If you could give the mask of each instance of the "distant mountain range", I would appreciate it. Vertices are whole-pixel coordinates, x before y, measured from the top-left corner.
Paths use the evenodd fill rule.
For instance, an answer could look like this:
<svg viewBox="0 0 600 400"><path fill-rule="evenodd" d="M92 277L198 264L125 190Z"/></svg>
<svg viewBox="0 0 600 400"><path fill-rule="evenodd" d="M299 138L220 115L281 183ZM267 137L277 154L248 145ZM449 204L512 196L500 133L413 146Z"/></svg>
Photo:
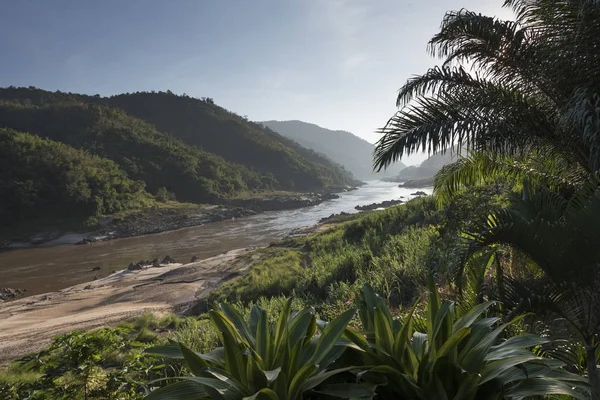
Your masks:
<svg viewBox="0 0 600 400"><path fill-rule="evenodd" d="M417 166L409 166L402 170L393 180L401 182L408 180L419 180L433 178L440 169L445 165L450 164L458 159L458 154L454 151L449 150L444 153L433 154L419 165Z"/></svg>
<svg viewBox="0 0 600 400"><path fill-rule="evenodd" d="M373 172L373 155L374 145L347 131L326 129L314 124L298 121L264 121L262 124L282 135L291 139L303 146L325 155L336 163L340 164L354 175L357 179L368 180L378 179L388 176L395 176L406 166L399 162L392 165L385 171L379 173Z"/></svg>

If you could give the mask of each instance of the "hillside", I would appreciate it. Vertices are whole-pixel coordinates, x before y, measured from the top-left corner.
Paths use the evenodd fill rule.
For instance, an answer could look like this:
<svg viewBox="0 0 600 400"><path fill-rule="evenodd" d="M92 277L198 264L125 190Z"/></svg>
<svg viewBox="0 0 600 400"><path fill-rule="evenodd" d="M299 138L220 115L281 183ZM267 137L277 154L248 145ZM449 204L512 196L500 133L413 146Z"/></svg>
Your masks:
<svg viewBox="0 0 600 400"><path fill-rule="evenodd" d="M91 151L102 151L106 147L111 148L104 155L120 163L128 173L142 173L149 180L148 185L151 190L161 186L174 186L181 175L198 180L200 185L185 183L178 189L189 201L205 201L247 190L268 189L303 191L316 191L354 183L349 173L323 156L301 147L289 140L218 106L209 98L199 99L175 95L169 92L124 94L107 98L58 92L49 92L34 88L0 88L0 99L5 103L0 125L26 130L62 141L66 138L54 128L67 126L89 133L80 139L67 134L78 146ZM131 141L119 149L119 154L112 154L112 143L96 144L106 139L105 130L118 131L117 136L133 136L141 142L151 136L155 149L169 154L155 154L147 157L141 146L138 151L130 147L140 145ZM39 121L33 131L27 117L20 119L10 115L17 110L16 103L28 112L39 113L33 110L53 107L63 109L62 113L45 112L46 121ZM137 152L135 163L145 158L146 168L141 171L128 167L127 151ZM79 116L85 109L89 113L98 113L97 117L70 117L67 108ZM179 166L175 168L163 166L167 160ZM159 169L159 183L151 182ZM163 178L171 185L164 185ZM94 126L101 120L100 126Z"/></svg>
<svg viewBox="0 0 600 400"><path fill-rule="evenodd" d="M224 196L232 195L240 191L257 188L263 185L260 175L241 166L234 165L217 156L184 144L166 134L157 131L152 125L140 120L129 117L122 111L94 105L76 104L37 105L0 104L0 125L54 140L114 161L133 179L143 181L150 192L155 193L162 187L175 194L178 200L194 202L214 202Z"/></svg>
<svg viewBox="0 0 600 400"><path fill-rule="evenodd" d="M185 96L178 96L168 92L150 93L142 93L125 94L98 100L102 103L119 108L131 115L154 124L158 130L171 134L189 145L200 146L205 150L223 157L229 161L244 165L258 171L262 174L271 174L284 189L305 191L351 183L350 175L339 166L319 154L304 148L276 133L218 106L210 98L198 99ZM96 97L87 101L98 101Z"/></svg>
<svg viewBox="0 0 600 400"><path fill-rule="evenodd" d="M396 176L392 179L395 181L416 180L433 178L438 171L445 165L452 163L458 158L457 154L450 151L445 152L447 153L438 153L431 156L417 166L410 166L404 169Z"/></svg>
<svg viewBox="0 0 600 400"><path fill-rule="evenodd" d="M300 121L265 121L264 125L296 142L305 147L324 154L335 162L342 165L359 179L366 180L379 179L385 176L396 176L405 166L401 163L396 163L387 170L376 174L373 170L373 145L365 140L347 131L325 129L316 125Z"/></svg>
<svg viewBox="0 0 600 400"><path fill-rule="evenodd" d="M0 191L2 199L0 203L0 223L4 226L23 222L32 218L50 215L57 218L78 215L83 218L98 214L113 213L154 203L153 198L145 191L143 182L131 180L113 161L95 156L61 143L17 131L0 128Z"/></svg>

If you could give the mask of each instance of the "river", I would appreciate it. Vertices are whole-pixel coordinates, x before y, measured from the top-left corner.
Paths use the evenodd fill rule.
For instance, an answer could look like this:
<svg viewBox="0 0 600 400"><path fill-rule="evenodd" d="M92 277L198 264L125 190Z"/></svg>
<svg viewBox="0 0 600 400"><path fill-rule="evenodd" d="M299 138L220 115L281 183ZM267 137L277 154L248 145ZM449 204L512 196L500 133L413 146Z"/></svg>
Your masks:
<svg viewBox="0 0 600 400"><path fill-rule="evenodd" d="M141 260L150 260L168 255L180 262L188 262L194 256L205 259L233 249L267 245L273 240L280 239L292 230L301 227L313 225L322 218L342 211L352 213L356 212L354 206L377 203L402 197L411 198L410 194L420 190L431 194L431 188L415 189L399 188L396 183L372 181L356 190L339 194L340 198L322 203L316 206L287 211L267 212L254 216L144 236L120 239L86 245L41 246L33 248L21 249L0 253L0 287L20 288L26 289L28 295L44 293L58 290L77 284L92 280L96 275L107 276L111 271L124 269L129 263ZM91 271L96 266L102 268L98 271Z"/></svg>

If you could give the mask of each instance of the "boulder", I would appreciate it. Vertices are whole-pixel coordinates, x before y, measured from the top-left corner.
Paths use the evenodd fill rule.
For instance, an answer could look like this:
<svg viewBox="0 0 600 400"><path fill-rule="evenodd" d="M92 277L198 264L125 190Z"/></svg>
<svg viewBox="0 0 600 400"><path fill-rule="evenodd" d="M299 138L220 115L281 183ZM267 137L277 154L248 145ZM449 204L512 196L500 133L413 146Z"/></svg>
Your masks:
<svg viewBox="0 0 600 400"><path fill-rule="evenodd" d="M192 257L190 262L192 263L196 262L200 260L200 258L196 256L194 256Z"/></svg>
<svg viewBox="0 0 600 400"><path fill-rule="evenodd" d="M1 288L0 289L0 300L4 301L8 300L12 300L22 296L26 293L26 289Z"/></svg>
<svg viewBox="0 0 600 400"><path fill-rule="evenodd" d="M330 216L322 218L317 222L321 224L322 224L334 219L339 216L347 216L351 214L342 211L340 214L331 214Z"/></svg>
<svg viewBox="0 0 600 400"><path fill-rule="evenodd" d="M411 194L411 196L416 196L420 197L423 196L427 196L427 193L426 193L422 191L418 191L416 192Z"/></svg>
<svg viewBox="0 0 600 400"><path fill-rule="evenodd" d="M100 266L96 266L92 268L92 273L93 271L97 271L101 270L101 267Z"/></svg>
<svg viewBox="0 0 600 400"><path fill-rule="evenodd" d="M172 258L168 255L161 261L161 264L165 264L176 263L176 260Z"/></svg>
<svg viewBox="0 0 600 400"><path fill-rule="evenodd" d="M160 267L160 262L158 258L155 258L152 262L152 266L155 267Z"/></svg>
<svg viewBox="0 0 600 400"><path fill-rule="evenodd" d="M143 268L142 264L138 263L130 263L127 269L131 271L134 271L143 269Z"/></svg>
<svg viewBox="0 0 600 400"><path fill-rule="evenodd" d="M355 209L358 210L363 211L367 211L374 210L380 208L387 208L396 205L404 203L404 201L402 200L388 200L390 201L386 201L379 203L374 203L367 205L360 206L360 205L356 206Z"/></svg>

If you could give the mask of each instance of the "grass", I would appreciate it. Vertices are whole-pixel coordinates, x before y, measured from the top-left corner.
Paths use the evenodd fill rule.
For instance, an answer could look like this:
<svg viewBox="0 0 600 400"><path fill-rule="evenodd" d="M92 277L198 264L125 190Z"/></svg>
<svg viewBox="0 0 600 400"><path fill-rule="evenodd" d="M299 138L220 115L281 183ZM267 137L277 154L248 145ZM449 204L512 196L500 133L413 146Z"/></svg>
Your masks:
<svg viewBox="0 0 600 400"><path fill-rule="evenodd" d="M313 306L320 318L327 320L350 308L363 283L370 283L378 293L382 294L397 314L423 292L428 272L435 272L442 284L446 273L457 259L455 252L459 238L458 232L466 229L474 220L473 215L484 215L490 204L487 195L461 198L454 204L440 209L433 198L421 198L385 210L356 214L340 220L328 229L307 237L280 241L267 248L245 254L230 266L230 272L238 277L213 290L197 310L208 311L215 302L229 301L247 318L253 305L258 305L268 311L268 315L275 319L289 295L293 296L293 310ZM157 359L143 353L147 347L173 339L198 352L207 352L219 345L217 333L205 315L183 318L173 315L158 315L147 313L134 320L122 322L115 327L86 332L76 332L57 338L48 349L10 364L0 375L0 398L15 399L40 398L64 399L81 398L83 377L76 365L90 365L95 391L89 398L108 398L118 391L121 399L141 399L145 393L138 383L187 373L178 361Z"/></svg>
<svg viewBox="0 0 600 400"><path fill-rule="evenodd" d="M390 209L360 214L327 230L308 237L274 243L263 256L245 275L216 289L204 300L198 310L206 311L216 302L239 302L243 307L261 298L271 299L281 296L294 296L306 304L314 305L325 317L344 309L365 282L370 283L379 293L384 293L393 306L400 306L412 302L426 284L426 278L429 270L436 271L446 269L447 256L440 245L440 234L433 224L439 219L437 207L432 198L422 198Z"/></svg>

